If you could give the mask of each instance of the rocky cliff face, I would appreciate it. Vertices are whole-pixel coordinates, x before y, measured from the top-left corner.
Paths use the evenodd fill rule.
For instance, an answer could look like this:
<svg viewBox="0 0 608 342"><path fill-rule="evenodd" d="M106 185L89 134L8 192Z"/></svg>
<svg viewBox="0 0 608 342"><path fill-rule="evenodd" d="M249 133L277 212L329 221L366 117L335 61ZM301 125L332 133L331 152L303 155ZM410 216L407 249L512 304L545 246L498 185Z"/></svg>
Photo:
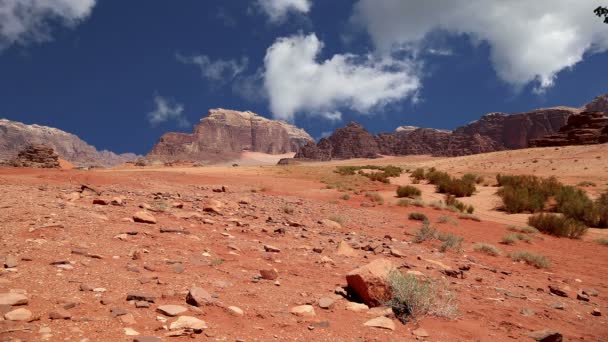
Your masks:
<svg viewBox="0 0 608 342"><path fill-rule="evenodd" d="M37 125L27 125L22 123L4 119L0 119L0 160L8 160L12 159L22 150L27 146L33 144L44 144L52 147L59 157L78 165L87 165L110 166L120 164L129 161L135 160L138 156L134 154L123 154L119 155L108 151L99 151L79 138L77 136L55 128Z"/></svg>
<svg viewBox="0 0 608 342"><path fill-rule="evenodd" d="M9 162L9 165L17 167L49 168L60 168L59 157L51 146L40 144L33 144L27 146L21 151L18 154L13 160Z"/></svg>
<svg viewBox="0 0 608 342"><path fill-rule="evenodd" d="M601 95L581 108L563 107L546 108L511 115L497 112L487 114L475 121L451 131L405 126L398 127L395 132L372 135L359 125L354 123L337 130L329 137L320 141L318 145L308 144L297 154L296 158L319 160L342 159L380 155L390 155L428 154L438 156L457 156L530 147L530 142L556 133L564 126L569 125L568 118L585 110L608 111L608 95ZM579 141L603 141L604 137L602 132L608 128L593 126L597 130L597 138L589 138L589 132L577 131L580 139L571 138L570 140L561 138L564 143Z"/></svg>
<svg viewBox="0 0 608 342"><path fill-rule="evenodd" d="M177 133L169 133L162 136L147 157L152 160L171 161L181 160L211 162L227 161L236 158L244 151L249 151L273 154L280 154L298 151L302 146L314 140L306 132L283 121L270 120L251 112L244 112L222 109L214 109L209 111L208 117L202 119L191 134Z"/></svg>
<svg viewBox="0 0 608 342"><path fill-rule="evenodd" d="M606 117L604 112L580 112L582 113L572 115L568 118L567 125L561 127L557 134L548 135L540 139L535 139L530 141L530 145L534 147L562 146L573 145L583 145L604 143L608 142L608 117Z"/></svg>

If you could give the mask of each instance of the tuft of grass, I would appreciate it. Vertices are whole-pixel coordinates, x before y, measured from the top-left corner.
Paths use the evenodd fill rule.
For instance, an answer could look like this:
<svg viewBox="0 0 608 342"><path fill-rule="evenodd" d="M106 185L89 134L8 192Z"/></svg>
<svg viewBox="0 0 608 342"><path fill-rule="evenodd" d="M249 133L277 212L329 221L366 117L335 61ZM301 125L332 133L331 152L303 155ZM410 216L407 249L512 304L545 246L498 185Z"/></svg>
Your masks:
<svg viewBox="0 0 608 342"><path fill-rule="evenodd" d="M388 278L391 292L391 299L386 305L392 308L396 316L402 323L406 323L410 320L416 320L428 315L433 316L449 318L453 318L457 312L457 305L455 302L455 296L447 287L445 283L441 284L427 278L421 280L412 275L404 275L399 270L395 270L390 273Z"/></svg>
<svg viewBox="0 0 608 342"><path fill-rule="evenodd" d="M294 213L294 208L287 205L286 205L282 207L281 206L281 211L286 214L288 214L290 215Z"/></svg>
<svg viewBox="0 0 608 342"><path fill-rule="evenodd" d="M550 263L547 257L540 255L535 254L525 251L518 251L510 254L511 259L517 262L523 261L527 264L533 266L537 268L546 268L550 267Z"/></svg>
<svg viewBox="0 0 608 342"><path fill-rule="evenodd" d="M330 220L340 224L340 225L344 226L344 222L345 224L343 217L335 215L332 215L328 217L328 220Z"/></svg>
<svg viewBox="0 0 608 342"><path fill-rule="evenodd" d="M495 246L491 244L483 243L478 243L474 245L474 250L488 255L494 256L498 256L502 254L501 250L499 249Z"/></svg>
<svg viewBox="0 0 608 342"><path fill-rule="evenodd" d="M350 199L350 195L348 194L344 194L340 196L340 199L344 200L348 200Z"/></svg>
<svg viewBox="0 0 608 342"><path fill-rule="evenodd" d="M429 220L427 216L425 214L417 212L413 212L409 214L408 217L411 220L416 220L426 222L430 221Z"/></svg>
<svg viewBox="0 0 608 342"><path fill-rule="evenodd" d="M451 234L440 234L442 233L438 234L438 239L443 242L441 246L440 247L440 252L445 252L449 250L453 250L455 252L461 252L462 250L462 243L464 239L463 237L458 236Z"/></svg>
<svg viewBox="0 0 608 342"><path fill-rule="evenodd" d="M409 198L415 198L421 195L421 191L417 188L413 186L409 185L405 185L407 186L399 186L396 191L397 197L400 198L408 197Z"/></svg>
<svg viewBox="0 0 608 342"><path fill-rule="evenodd" d="M481 222L481 220L478 216L471 214L465 213L467 214L463 213L458 216L460 218L458 219L470 220L478 222Z"/></svg>
<svg viewBox="0 0 608 342"><path fill-rule="evenodd" d="M426 203L423 201L419 199L415 199L417 200L410 201L411 205L418 207L426 207Z"/></svg>
<svg viewBox="0 0 608 342"><path fill-rule="evenodd" d="M219 259L215 259L211 260L210 264L212 265L210 266L219 266L223 264L225 260L220 258Z"/></svg>
<svg viewBox="0 0 608 342"><path fill-rule="evenodd" d="M425 241L434 239L437 235L437 230L427 222L420 228L420 229L415 232L413 242L416 243L421 243Z"/></svg>
<svg viewBox="0 0 608 342"><path fill-rule="evenodd" d="M459 221L449 216L445 215L441 215L438 219L438 223L450 223L450 224L455 226L459 225Z"/></svg>
<svg viewBox="0 0 608 342"><path fill-rule="evenodd" d="M597 186L596 183L589 181L582 181L578 183L577 186L582 187L593 187Z"/></svg>
<svg viewBox="0 0 608 342"><path fill-rule="evenodd" d="M381 195L375 192L366 192L365 195L365 197L370 199L373 202L377 203L381 205L384 204L384 200Z"/></svg>
<svg viewBox="0 0 608 342"><path fill-rule="evenodd" d="M397 206L405 207L409 207L411 204L411 200L407 199L401 199L397 202Z"/></svg>
<svg viewBox="0 0 608 342"><path fill-rule="evenodd" d="M608 246L608 238L599 238L601 239L596 239L595 242L601 245Z"/></svg>
<svg viewBox="0 0 608 342"><path fill-rule="evenodd" d="M508 245L513 245L518 241L520 241L531 242L531 238L527 235L520 233L514 233L512 234L508 234L504 236L503 237L501 243Z"/></svg>
<svg viewBox="0 0 608 342"><path fill-rule="evenodd" d="M530 216L528 220L528 224L536 228L541 232L560 237L566 237L574 239L578 239L586 233L587 227L582 223L576 220L555 214L535 214L537 215Z"/></svg>
<svg viewBox="0 0 608 342"><path fill-rule="evenodd" d="M433 208L437 210L440 210L445 209L445 206L443 202L441 201L433 201L428 204L428 205Z"/></svg>
<svg viewBox="0 0 608 342"><path fill-rule="evenodd" d="M507 230L520 233L530 234L534 234L539 232L539 230L533 227L528 226L522 227L512 225L507 227Z"/></svg>

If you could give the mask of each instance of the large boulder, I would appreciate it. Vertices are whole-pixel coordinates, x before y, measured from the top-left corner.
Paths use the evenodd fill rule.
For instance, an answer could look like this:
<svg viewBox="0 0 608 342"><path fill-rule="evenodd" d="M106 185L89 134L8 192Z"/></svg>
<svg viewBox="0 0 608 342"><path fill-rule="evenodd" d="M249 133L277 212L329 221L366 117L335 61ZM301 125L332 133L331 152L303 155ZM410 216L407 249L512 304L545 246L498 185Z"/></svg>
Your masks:
<svg viewBox="0 0 608 342"><path fill-rule="evenodd" d="M60 168L59 157L51 146L40 144L31 144L21 151L18 154L15 159L12 160L10 164L16 167L48 168Z"/></svg>
<svg viewBox="0 0 608 342"><path fill-rule="evenodd" d="M389 277L390 273L396 270L394 264L390 261L386 259L377 259L375 261L351 271L345 276L349 287L364 303L371 307L374 307L382 305L391 299L391 291L389 281Z"/></svg>

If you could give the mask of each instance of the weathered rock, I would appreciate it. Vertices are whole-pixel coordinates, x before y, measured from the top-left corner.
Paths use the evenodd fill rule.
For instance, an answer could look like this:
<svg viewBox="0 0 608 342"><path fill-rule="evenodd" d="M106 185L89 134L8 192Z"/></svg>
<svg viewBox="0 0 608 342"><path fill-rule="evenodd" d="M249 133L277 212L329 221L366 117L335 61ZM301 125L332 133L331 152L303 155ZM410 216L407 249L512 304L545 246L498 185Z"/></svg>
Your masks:
<svg viewBox="0 0 608 342"><path fill-rule="evenodd" d="M548 288L551 293L561 297L566 297L570 296L568 295L569 289L568 289L565 287L561 287L557 285L549 285Z"/></svg>
<svg viewBox="0 0 608 342"><path fill-rule="evenodd" d="M339 255L349 257L353 257L357 255L357 252L345 241L340 241L337 248L336 254Z"/></svg>
<svg viewBox="0 0 608 342"><path fill-rule="evenodd" d="M7 268L14 268L18 266L18 261L16 256L12 255L7 255L4 261L4 267Z"/></svg>
<svg viewBox="0 0 608 342"><path fill-rule="evenodd" d="M46 168L60 168L59 160L59 156L57 155L52 147L44 144L32 144L27 146L21 151L17 155L10 163L12 166L19 167Z"/></svg>
<svg viewBox="0 0 608 342"><path fill-rule="evenodd" d="M301 317L314 317L315 315L315 311L313 306L311 305L302 305L294 307L293 307L290 312L295 315Z"/></svg>
<svg viewBox="0 0 608 342"><path fill-rule="evenodd" d="M267 252L275 253L279 253L281 250L278 248L271 245L264 245L264 250Z"/></svg>
<svg viewBox="0 0 608 342"><path fill-rule="evenodd" d="M366 311L370 309L367 305L359 303L353 302L348 302L346 305L346 309L350 311L357 312Z"/></svg>
<svg viewBox="0 0 608 342"><path fill-rule="evenodd" d="M49 318L52 320L66 320L71 319L72 316L71 313L66 310L62 308L59 308L50 312L49 313Z"/></svg>
<svg viewBox="0 0 608 342"><path fill-rule="evenodd" d="M561 342L563 341L563 337L561 333L560 332L547 329L536 331L535 331L527 335L536 341L541 342Z"/></svg>
<svg viewBox="0 0 608 342"><path fill-rule="evenodd" d="M535 147L561 146L574 145L580 145L599 144L608 142L608 120L607 113L603 112L581 112L581 113L570 115L566 125L560 128L558 134L551 134L541 138L530 141L530 146Z"/></svg>
<svg viewBox="0 0 608 342"><path fill-rule="evenodd" d="M378 328L391 330L394 331L395 329L395 323L390 319L384 316L382 316L370 320L364 323L365 326Z"/></svg>
<svg viewBox="0 0 608 342"><path fill-rule="evenodd" d="M154 303L156 296L153 294L146 293L140 292L131 292L127 294L127 301L133 300L138 301L144 301L152 303Z"/></svg>
<svg viewBox="0 0 608 342"><path fill-rule="evenodd" d="M4 316L5 319L11 321L28 321L33 317L32 312L24 308L19 308L6 313Z"/></svg>
<svg viewBox="0 0 608 342"><path fill-rule="evenodd" d="M162 340L160 337L152 336L138 336L133 339L133 342L162 342Z"/></svg>
<svg viewBox="0 0 608 342"><path fill-rule="evenodd" d="M219 162L235 159L244 151L249 151L276 154L295 152L302 146L314 140L306 132L282 121L270 120L251 112L241 112L223 109L212 109L206 118L202 119L191 134L177 133L169 133L162 136L159 142L148 155L147 159L166 161L184 160L204 162Z"/></svg>
<svg viewBox="0 0 608 342"><path fill-rule="evenodd" d="M260 274L262 278L262 279L269 280L275 280L277 279L279 275L277 270L275 269L262 269L261 271L260 269Z"/></svg>
<svg viewBox="0 0 608 342"><path fill-rule="evenodd" d="M582 293L585 295L592 297L596 297L600 294L599 293L596 289L592 288L584 288L583 290L582 288Z"/></svg>
<svg viewBox="0 0 608 342"><path fill-rule="evenodd" d="M391 294L390 285L388 282L389 274L397 269L390 260L382 259L378 259L366 265L351 271L347 274L346 279L349 287L362 299L364 303L371 307L378 306L390 299Z"/></svg>
<svg viewBox="0 0 608 342"><path fill-rule="evenodd" d="M244 316L244 311L238 307L234 306L230 306L226 309L231 315L238 316Z"/></svg>
<svg viewBox="0 0 608 342"><path fill-rule="evenodd" d="M342 225L339 223L329 219L324 219L320 221L321 224L328 228L334 229L338 229L342 228Z"/></svg>
<svg viewBox="0 0 608 342"><path fill-rule="evenodd" d="M155 310L158 312L167 316L173 317L181 314L188 311L189 310L185 307L178 305L161 305Z"/></svg>
<svg viewBox="0 0 608 342"><path fill-rule="evenodd" d="M318 304L320 308L325 309L329 309L334 305L335 301L334 299L327 297L323 297L319 299Z"/></svg>
<svg viewBox="0 0 608 342"><path fill-rule="evenodd" d="M413 329L412 333L414 336L421 337L428 337L430 336L428 332L424 329L422 328L418 328L414 330Z"/></svg>
<svg viewBox="0 0 608 342"><path fill-rule="evenodd" d="M594 316L602 316L601 310L599 308L595 308L592 312L591 314Z"/></svg>
<svg viewBox="0 0 608 342"><path fill-rule="evenodd" d="M189 292L186 298L186 302L191 305L198 307L211 304L213 300L212 296L205 290L199 287L192 287Z"/></svg>
<svg viewBox="0 0 608 342"><path fill-rule="evenodd" d="M221 202L213 199L209 199L203 202L203 210L206 212L211 212L220 215L222 214L222 210L224 206Z"/></svg>
<svg viewBox="0 0 608 342"><path fill-rule="evenodd" d="M23 305L28 304L29 300L28 297L22 294L16 293L0 293L0 305L8 305L12 306Z"/></svg>
<svg viewBox="0 0 608 342"><path fill-rule="evenodd" d="M140 212L136 212L133 216L133 220L136 222L141 223L152 224L156 224L157 222L156 218L151 214L145 211L138 211Z"/></svg>
<svg viewBox="0 0 608 342"><path fill-rule="evenodd" d="M187 316L180 316L178 319L170 324L170 330L189 329L193 330L195 332L200 332L205 329L207 329L207 325L206 322L195 317Z"/></svg>

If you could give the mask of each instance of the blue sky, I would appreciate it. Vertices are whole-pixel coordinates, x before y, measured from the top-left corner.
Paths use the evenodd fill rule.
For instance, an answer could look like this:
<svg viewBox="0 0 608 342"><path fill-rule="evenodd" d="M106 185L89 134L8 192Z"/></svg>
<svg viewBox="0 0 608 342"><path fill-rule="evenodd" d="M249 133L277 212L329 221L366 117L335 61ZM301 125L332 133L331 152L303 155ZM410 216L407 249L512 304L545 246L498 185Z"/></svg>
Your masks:
<svg viewBox="0 0 608 342"><path fill-rule="evenodd" d="M515 112L556 105L578 106L608 91L608 26L592 14L601 1L554 0L540 1L469 0L454 6L457 1L355 0L52 0L0 1L0 50L0 117L56 127L75 134L96 147L121 152L147 153L163 132L188 131L212 108L248 109L264 116L290 120L317 138L353 120L361 123L373 132L387 132L403 125L453 129L492 111Z"/></svg>

